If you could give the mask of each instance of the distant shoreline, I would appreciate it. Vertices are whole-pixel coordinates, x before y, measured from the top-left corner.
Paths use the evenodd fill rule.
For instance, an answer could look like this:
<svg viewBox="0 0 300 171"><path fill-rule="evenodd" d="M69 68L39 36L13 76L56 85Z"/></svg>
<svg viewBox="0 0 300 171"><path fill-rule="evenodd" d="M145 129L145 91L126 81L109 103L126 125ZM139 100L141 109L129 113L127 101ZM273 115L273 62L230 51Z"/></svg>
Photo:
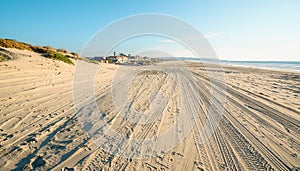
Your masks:
<svg viewBox="0 0 300 171"><path fill-rule="evenodd" d="M178 60L196 62L200 62L218 64L223 64L227 66L234 66L251 68L266 69L270 69L284 71L293 71L300 72L300 61L240 61L220 60L207 58L203 58L179 57L178 58L174 57L168 57L164 59L171 60ZM160 58L163 59L165 58Z"/></svg>
<svg viewBox="0 0 300 171"><path fill-rule="evenodd" d="M282 70L287 71L293 71L300 72L300 62L296 61L224 61L226 62L222 62L226 65L233 66L250 67L266 69Z"/></svg>

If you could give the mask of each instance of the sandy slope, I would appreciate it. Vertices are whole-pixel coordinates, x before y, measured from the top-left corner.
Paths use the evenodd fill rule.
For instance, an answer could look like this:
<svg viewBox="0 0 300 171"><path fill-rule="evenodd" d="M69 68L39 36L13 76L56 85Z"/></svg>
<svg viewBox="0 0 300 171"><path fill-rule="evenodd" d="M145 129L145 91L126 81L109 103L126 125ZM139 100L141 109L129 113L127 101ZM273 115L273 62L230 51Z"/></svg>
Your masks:
<svg viewBox="0 0 300 171"><path fill-rule="evenodd" d="M262 170L266 169L283 170L289 170L300 166L300 73L294 73L233 67L225 67L226 91L221 87L220 81L216 76L212 85L205 69L201 64L186 63L193 77L179 70L175 63L168 63L142 67L144 71L135 76L134 80L129 80L118 83L114 79L113 90L119 90L129 83L128 98L130 105L123 109L129 111L134 109L143 113L153 113L154 122L143 124L135 124L124 119L115 109L112 94L112 82L121 67L113 65L102 64L99 68L95 83L96 101L102 114L101 119L105 121L121 135L137 139L145 139L159 136L167 132L174 124L182 112L188 114L183 123L176 126L177 133L171 135L171 142L180 141L180 132L189 129L189 123L195 122L193 128L182 141L174 148L164 151L169 144L160 142L155 150L149 149L143 142L133 145L132 153L133 157L137 151L149 150L152 157L140 159L122 158L125 156L113 155L100 148L83 132L82 128L75 115L75 110L72 99L72 84L75 66L44 58L35 53L10 49L15 53L18 59L0 63L0 170L14 169L19 170L28 170L32 169L45 170L49 169L60 170L66 167L78 170L184 170ZM208 116L212 98L210 91L215 90L214 98L226 96L226 101L224 105L224 113L214 135L210 137L206 143L202 144L203 138L200 134ZM107 139L105 145L118 145L120 149L125 148L128 144ZM215 73L221 70L218 66L210 65L207 69ZM125 68L124 73L134 73L137 69L133 66ZM159 67L170 68L168 72L158 71ZM154 111L161 106L165 107L158 114ZM98 113L91 113L91 117L99 118ZM91 122L94 129L101 127ZM95 67L95 64L85 64L89 67ZM84 92L84 86L78 90ZM153 95L153 92L161 92L165 95L157 93ZM86 80L82 79L83 85Z"/></svg>

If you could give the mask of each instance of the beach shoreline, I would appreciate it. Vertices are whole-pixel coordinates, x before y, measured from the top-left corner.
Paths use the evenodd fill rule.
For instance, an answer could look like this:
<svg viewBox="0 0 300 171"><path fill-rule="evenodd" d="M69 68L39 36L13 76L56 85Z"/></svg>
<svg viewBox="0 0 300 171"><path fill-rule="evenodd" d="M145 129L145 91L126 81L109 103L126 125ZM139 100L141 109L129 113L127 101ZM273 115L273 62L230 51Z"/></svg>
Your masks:
<svg viewBox="0 0 300 171"><path fill-rule="evenodd" d="M196 127L174 148L168 151L153 151L153 156L149 158L130 160L124 156L111 155L92 141L83 130L81 124L76 117L73 99L73 84L77 60L71 59L75 65L71 65L64 62L46 58L34 52L5 48L16 54L16 59L0 62L0 98L1 102L0 113L0 168L23 170L38 169L44 170L48 169L59 170L66 168L73 168L77 170L89 169L94 170L114 168L118 170L144 169L185 170L217 170L230 169L234 170L265 169L286 170L300 168L300 73L292 71L279 71L271 69L252 68L235 66L221 66L213 64L204 64L193 62L185 62L185 66L193 75L191 80L179 77L185 90L189 94L183 96L178 89L176 78L176 62L163 62L150 66L120 66L112 64L99 64L97 73L95 77L95 99L102 114L102 119L111 124L120 134L133 138L158 136L168 130L175 122L182 109L182 99L186 98L187 111L193 112L193 108L197 109ZM139 111L145 111L150 110L151 104L158 96L148 99L153 91L162 91L168 100L164 110L158 120L148 125L134 125L121 118L113 107L111 90L113 81L121 67L130 72L140 67L153 72L141 72L132 80L128 94L134 108ZM226 97L223 107L222 119L215 130L215 134L208 139L206 143L200 144L199 135L210 110L210 101L213 95L209 93L213 88L216 93L215 97ZM209 77L209 72L224 77L226 87L218 87L221 83L215 78ZM156 70L161 65L174 67L170 74ZM116 84L116 90L121 89L123 85ZM135 148L142 151L143 147L138 146ZM86 63L94 67L98 64ZM194 101L200 102L195 107ZM96 112L90 115L97 117ZM109 139L108 143L115 144Z"/></svg>

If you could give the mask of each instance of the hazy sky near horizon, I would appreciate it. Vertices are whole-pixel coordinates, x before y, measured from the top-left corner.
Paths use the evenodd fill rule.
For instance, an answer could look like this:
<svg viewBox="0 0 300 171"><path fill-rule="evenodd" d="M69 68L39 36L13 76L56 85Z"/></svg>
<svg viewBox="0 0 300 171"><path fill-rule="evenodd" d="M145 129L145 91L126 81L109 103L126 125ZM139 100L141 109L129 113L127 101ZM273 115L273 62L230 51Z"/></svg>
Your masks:
<svg viewBox="0 0 300 171"><path fill-rule="evenodd" d="M9 38L38 45L48 45L58 48L65 48L71 51L80 52L86 43L96 32L112 22L124 17L137 14L150 13L159 13L174 16L187 22L199 30L208 40L216 52L219 58L233 60L291 60L300 61L300 0L244 0L240 1L232 0L223 1L211 0L213 1L201 0L186 1L178 0L153 0L149 1L135 0L118 0L100 1L92 0L88 1L72 0L31 1L15 0L1 1L0 38ZM117 50L127 53L134 53L142 51L143 46L147 46L146 50L172 51L174 56L191 56L185 50L177 47L174 42L167 40L145 39L144 41L139 39L135 41L133 40L118 47Z"/></svg>

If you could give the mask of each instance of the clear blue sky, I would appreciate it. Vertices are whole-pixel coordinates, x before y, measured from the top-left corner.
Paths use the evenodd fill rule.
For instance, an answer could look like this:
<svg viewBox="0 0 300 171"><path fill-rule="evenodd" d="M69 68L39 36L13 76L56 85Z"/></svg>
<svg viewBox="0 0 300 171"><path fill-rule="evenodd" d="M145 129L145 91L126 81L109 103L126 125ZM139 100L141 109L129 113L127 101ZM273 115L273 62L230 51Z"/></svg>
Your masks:
<svg viewBox="0 0 300 171"><path fill-rule="evenodd" d="M243 0L239 1L235 0L222 0L218 1L214 0L196 0L192 1L174 0L121 0L95 1L91 0L87 1L71 0L56 0L40 1L9 0L5 1L1 1L0 20L0 38L10 38L38 45L49 45L57 48L61 47L78 53L93 34L108 24L123 17L136 14L147 13L159 13L171 15L186 21L195 27L206 36L211 44L215 49L219 57L223 59L242 60L300 60L300 0ZM184 55L179 52L178 55Z"/></svg>

